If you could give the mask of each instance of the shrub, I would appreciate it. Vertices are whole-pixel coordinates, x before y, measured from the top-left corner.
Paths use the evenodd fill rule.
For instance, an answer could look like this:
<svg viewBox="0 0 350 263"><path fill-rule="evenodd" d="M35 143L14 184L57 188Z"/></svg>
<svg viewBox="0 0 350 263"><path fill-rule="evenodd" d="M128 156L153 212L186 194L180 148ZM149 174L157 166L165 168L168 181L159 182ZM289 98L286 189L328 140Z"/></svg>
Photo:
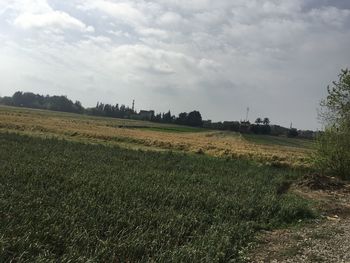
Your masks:
<svg viewBox="0 0 350 263"><path fill-rule="evenodd" d="M350 179L350 136L349 127L343 127L339 128L333 127L328 127L323 134L318 137L317 142L317 149L315 159L316 166L324 173L332 175L339 177L343 179Z"/></svg>
<svg viewBox="0 0 350 263"><path fill-rule="evenodd" d="M332 86L327 88L328 94L326 98L321 103L322 110L319 114L324 123L326 128L324 133L318 137L317 149L315 157L315 162L318 168L323 172L346 179L350 179L350 71L346 69L341 72L338 82L334 81Z"/></svg>

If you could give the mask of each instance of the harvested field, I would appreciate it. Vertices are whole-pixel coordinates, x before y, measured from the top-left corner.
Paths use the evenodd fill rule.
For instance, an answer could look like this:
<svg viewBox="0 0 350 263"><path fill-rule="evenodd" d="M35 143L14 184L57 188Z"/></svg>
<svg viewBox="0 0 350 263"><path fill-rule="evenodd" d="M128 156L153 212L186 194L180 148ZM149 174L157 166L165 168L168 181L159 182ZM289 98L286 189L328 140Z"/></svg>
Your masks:
<svg viewBox="0 0 350 263"><path fill-rule="evenodd" d="M254 160L264 164L275 166L285 166L301 168L310 167L308 156L311 151L310 142L301 144L299 139L280 138L284 145L271 143L270 136L259 137L258 143L250 137L246 138L234 132L227 132L209 131L193 128L174 125L165 125L142 121L102 118L73 114L5 107L0 107L0 130L47 137L51 136L80 141L103 143L128 147L158 150L165 150L182 151L228 158L238 158Z"/></svg>

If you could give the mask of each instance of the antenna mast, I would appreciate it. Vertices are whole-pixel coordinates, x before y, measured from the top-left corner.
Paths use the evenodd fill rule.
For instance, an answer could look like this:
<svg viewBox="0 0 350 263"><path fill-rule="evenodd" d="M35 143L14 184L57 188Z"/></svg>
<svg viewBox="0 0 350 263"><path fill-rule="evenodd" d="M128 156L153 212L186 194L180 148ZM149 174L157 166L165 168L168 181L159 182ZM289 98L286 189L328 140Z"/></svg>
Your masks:
<svg viewBox="0 0 350 263"><path fill-rule="evenodd" d="M246 117L246 121L248 121L249 111L250 110L248 106L247 108Z"/></svg>

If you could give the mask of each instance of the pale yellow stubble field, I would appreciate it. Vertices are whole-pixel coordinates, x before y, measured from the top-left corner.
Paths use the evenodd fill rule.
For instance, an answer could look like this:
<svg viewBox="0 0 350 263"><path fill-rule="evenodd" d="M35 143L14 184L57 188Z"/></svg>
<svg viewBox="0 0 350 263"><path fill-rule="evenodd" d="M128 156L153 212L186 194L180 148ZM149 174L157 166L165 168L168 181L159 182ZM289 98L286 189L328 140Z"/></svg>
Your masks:
<svg viewBox="0 0 350 263"><path fill-rule="evenodd" d="M131 148L139 148L153 150L169 150L190 152L228 158L240 158L251 159L263 163L279 166L306 167L310 166L308 159L311 150L303 147L294 147L279 145L255 143L247 140L239 134L231 132L208 131L196 132L176 132L156 131L146 127L156 128L178 127L173 125L165 125L140 121L94 117L82 115L37 110L6 107L0 107L0 132L17 132L37 136L52 136L93 143L101 143L121 146Z"/></svg>

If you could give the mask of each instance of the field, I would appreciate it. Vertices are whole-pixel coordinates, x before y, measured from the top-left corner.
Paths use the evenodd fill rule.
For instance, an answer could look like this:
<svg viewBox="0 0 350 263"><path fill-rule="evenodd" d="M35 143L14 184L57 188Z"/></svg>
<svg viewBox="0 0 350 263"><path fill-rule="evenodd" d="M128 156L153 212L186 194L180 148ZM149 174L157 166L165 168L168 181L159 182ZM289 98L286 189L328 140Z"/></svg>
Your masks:
<svg viewBox="0 0 350 263"><path fill-rule="evenodd" d="M307 156L312 150L312 142L302 140L264 136L242 136L236 133L212 131L196 128L129 120L123 120L19 108L0 107L0 262L167 262L243 262L247 249L255 239L256 233L263 229L272 229L310 219L315 215L308 202L297 195L287 191L289 183L302 176L309 165Z"/></svg>
<svg viewBox="0 0 350 263"><path fill-rule="evenodd" d="M164 153L152 151L130 150L114 146L94 145L57 139L39 138L4 132L0 134L1 149L0 156L0 262L10 262L57 261L64 262L223 262L243 260L244 249L254 238L256 231L280 226L313 216L306 202L299 197L289 193L285 194L281 190L286 182L300 176L296 170L263 166L244 160L229 160L215 157L168 152Z"/></svg>
<svg viewBox="0 0 350 263"><path fill-rule="evenodd" d="M5 107L0 107L0 131L10 131L35 136L65 138L69 140L93 143L101 143L111 145L116 145L132 149L167 150L205 154L218 157L247 159L254 160L267 165L303 168L308 168L310 164L308 156L312 150L312 142L305 140L264 136L243 136L237 133L229 132L208 131L203 129L173 125L159 124L141 121L94 117L74 114Z"/></svg>

